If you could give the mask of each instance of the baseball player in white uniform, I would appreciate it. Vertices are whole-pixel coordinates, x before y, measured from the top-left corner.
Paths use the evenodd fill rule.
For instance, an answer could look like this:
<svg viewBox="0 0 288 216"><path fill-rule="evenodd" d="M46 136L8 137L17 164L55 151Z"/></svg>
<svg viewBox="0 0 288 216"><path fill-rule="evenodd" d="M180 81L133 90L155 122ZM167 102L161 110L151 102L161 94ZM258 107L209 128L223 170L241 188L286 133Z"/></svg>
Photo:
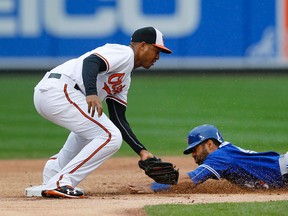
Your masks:
<svg viewBox="0 0 288 216"><path fill-rule="evenodd" d="M140 157L140 161L149 158L154 157L137 138L130 127L125 115L127 103L127 96L131 80L131 71L136 68L141 67L148 69L160 58L160 52L171 54L171 50L164 46L163 37L162 33L154 27L146 27L137 30L133 33L129 46L116 44L107 44L84 54L78 58L70 60L60 65L48 72L35 88L34 97L34 101L35 107L39 114L50 121L71 131L64 145L61 150L47 161L43 173L43 189L41 193L43 197L84 198L83 192L75 187L86 177L119 149L123 138ZM106 101L109 114L109 119L103 111L102 101Z"/></svg>

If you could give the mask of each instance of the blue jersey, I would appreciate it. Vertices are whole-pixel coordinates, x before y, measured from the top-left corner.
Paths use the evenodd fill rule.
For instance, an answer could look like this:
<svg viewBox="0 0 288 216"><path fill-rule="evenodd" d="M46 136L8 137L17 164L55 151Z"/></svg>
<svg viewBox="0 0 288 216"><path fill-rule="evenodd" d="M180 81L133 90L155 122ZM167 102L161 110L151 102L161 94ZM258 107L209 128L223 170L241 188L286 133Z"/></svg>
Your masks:
<svg viewBox="0 0 288 216"><path fill-rule="evenodd" d="M195 170L191 172L187 173L195 185L203 182L210 178L215 179L219 179L223 178L235 184L252 188L259 188L263 187L265 188L272 187L276 188L285 186L282 175L280 171L279 160L280 155L277 153L272 151L266 152L256 152L243 149L236 146L228 142L225 142L220 145L218 149L209 154L203 163Z"/></svg>

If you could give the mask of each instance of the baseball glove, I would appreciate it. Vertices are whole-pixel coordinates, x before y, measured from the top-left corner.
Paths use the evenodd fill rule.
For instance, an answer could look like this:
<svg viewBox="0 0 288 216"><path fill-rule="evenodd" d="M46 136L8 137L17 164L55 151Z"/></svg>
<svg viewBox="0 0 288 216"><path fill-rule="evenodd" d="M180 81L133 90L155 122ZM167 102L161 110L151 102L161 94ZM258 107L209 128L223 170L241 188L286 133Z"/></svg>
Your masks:
<svg viewBox="0 0 288 216"><path fill-rule="evenodd" d="M149 158L145 160L140 160L138 163L139 167L144 170L146 175L153 179L155 182L163 184L168 184L173 185L177 184L179 175L179 171L178 169L176 170L174 165L172 163L168 162L162 162L161 158L154 157L153 158Z"/></svg>

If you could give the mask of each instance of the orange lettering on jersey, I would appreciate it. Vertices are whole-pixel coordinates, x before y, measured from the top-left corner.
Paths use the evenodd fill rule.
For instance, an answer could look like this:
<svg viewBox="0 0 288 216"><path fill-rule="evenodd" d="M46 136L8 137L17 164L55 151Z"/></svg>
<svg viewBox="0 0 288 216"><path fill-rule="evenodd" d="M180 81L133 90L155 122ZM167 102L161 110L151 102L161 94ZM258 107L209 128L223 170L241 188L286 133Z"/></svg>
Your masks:
<svg viewBox="0 0 288 216"><path fill-rule="evenodd" d="M107 95L116 94L122 92L123 88L127 85L122 85L124 74L125 73L119 73L115 74L112 74L108 79L108 86L106 82L105 81L103 89L109 94ZM109 86L109 85L111 85L111 89Z"/></svg>
<svg viewBox="0 0 288 216"><path fill-rule="evenodd" d="M106 83L107 82L104 82L104 86L103 89L109 94L107 95L111 95L111 91L109 87Z"/></svg>

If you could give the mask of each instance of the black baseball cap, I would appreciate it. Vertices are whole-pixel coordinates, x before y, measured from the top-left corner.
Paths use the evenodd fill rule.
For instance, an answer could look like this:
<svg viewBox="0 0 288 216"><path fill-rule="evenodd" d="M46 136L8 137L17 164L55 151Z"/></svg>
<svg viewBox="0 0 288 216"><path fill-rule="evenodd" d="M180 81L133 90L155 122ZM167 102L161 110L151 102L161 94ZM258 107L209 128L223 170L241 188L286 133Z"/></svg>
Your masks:
<svg viewBox="0 0 288 216"><path fill-rule="evenodd" d="M172 52L171 50L164 46L163 34L157 29L153 27L146 27L138 29L134 32L131 38L131 42L143 42L154 45L156 47L160 48L163 53L171 54Z"/></svg>

